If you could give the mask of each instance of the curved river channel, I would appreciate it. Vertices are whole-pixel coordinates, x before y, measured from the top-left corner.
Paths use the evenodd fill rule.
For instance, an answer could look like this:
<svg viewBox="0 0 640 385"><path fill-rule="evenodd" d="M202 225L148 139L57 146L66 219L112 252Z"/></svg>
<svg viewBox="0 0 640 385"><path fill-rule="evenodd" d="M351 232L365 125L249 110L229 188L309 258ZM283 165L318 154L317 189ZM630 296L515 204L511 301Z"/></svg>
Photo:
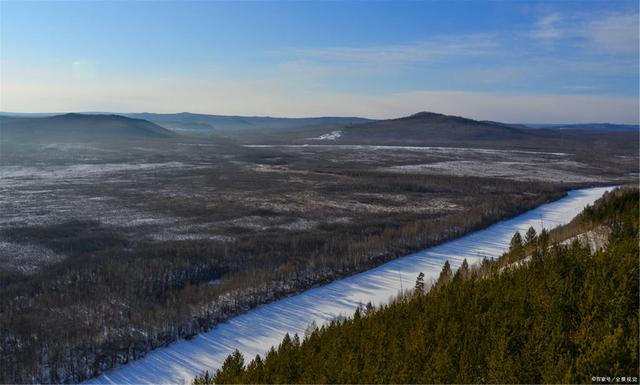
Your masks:
<svg viewBox="0 0 640 385"><path fill-rule="evenodd" d="M515 231L525 232L532 225L538 232L542 226L549 228L568 223L585 207L601 197L611 187L599 187L570 191L566 197L531 210L511 219L499 222L485 229L428 249L401 257L372 269L262 306L224 322L190 340L180 340L166 347L155 350L138 360L111 370L85 383L96 384L173 384L190 383L193 378L205 370L213 371L220 366L229 353L238 348L244 355L246 360L266 352L271 346L279 344L285 333L302 335L313 320L319 325L339 315L351 315L357 307L370 301L375 304L385 303L398 294L401 288L411 288L419 272L425 272L425 283L437 278L446 259L455 270L466 257L470 264L480 261L483 257L498 257L505 252Z"/></svg>

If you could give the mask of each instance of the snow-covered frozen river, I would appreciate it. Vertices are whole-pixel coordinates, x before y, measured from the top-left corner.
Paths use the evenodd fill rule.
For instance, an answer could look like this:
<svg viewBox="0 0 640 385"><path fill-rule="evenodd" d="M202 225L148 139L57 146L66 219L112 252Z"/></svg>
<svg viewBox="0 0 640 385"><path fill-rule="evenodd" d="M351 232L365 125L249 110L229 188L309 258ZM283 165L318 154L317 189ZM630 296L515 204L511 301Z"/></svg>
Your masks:
<svg viewBox="0 0 640 385"><path fill-rule="evenodd" d="M229 353L238 348L249 359L264 353L273 345L277 345L286 333L303 335L308 325L313 321L319 325L339 315L351 315L357 307L370 301L375 304L385 303L398 294L402 284L405 289L412 287L419 272L425 272L425 283L437 278L445 261L449 260L453 268L457 268L465 258L471 263L478 262L484 257L498 257L508 249L509 241L516 230L523 233L532 225L538 232L542 226L550 228L567 223L587 205L592 203L610 188L599 187L572 191L565 198L539 207L509 220L500 222L488 228L438 246L396 259L371 270L265 305L232 319L188 341L182 340L149 353L143 358L110 371L86 383L137 384L169 384L188 383L197 375L206 370L212 371L218 368Z"/></svg>

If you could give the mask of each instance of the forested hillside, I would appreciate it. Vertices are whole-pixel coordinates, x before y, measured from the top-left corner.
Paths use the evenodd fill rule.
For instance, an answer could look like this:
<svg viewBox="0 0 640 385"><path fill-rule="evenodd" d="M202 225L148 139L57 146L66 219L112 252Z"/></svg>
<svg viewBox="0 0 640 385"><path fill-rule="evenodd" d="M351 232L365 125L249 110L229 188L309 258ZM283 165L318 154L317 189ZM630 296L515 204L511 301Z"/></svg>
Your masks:
<svg viewBox="0 0 640 385"><path fill-rule="evenodd" d="M621 130L613 131L568 129L564 130L539 128L516 127L494 122L478 121L472 119L429 112L422 112L396 119L372 121L344 126L341 130L341 135L335 144L354 144L420 146L446 146L491 148L571 152L589 159L585 154L590 154L591 159L606 160L614 150L616 154L632 156L638 154L638 142L639 134L637 130Z"/></svg>
<svg viewBox="0 0 640 385"><path fill-rule="evenodd" d="M0 138L3 142L18 143L53 143L109 141L137 138L151 139L156 138L169 138L176 135L172 132L148 120L131 118L118 115L102 115L69 113L47 117L22 117L0 116Z"/></svg>
<svg viewBox="0 0 640 385"><path fill-rule="evenodd" d="M594 376L609 377L612 382L623 382L619 377L633 378L624 382L638 382L638 190L617 190L585 210L570 227L581 231L605 227L610 231L607 246L594 252L587 245L576 240L565 246L550 243L554 233L515 235L510 251L497 261L486 261L480 266L472 268L464 266L454 274L447 265L430 291L422 293L422 281L417 280L415 293L377 310L368 306L347 320L336 320L329 325L310 331L304 338L286 336L279 347L245 365L243 357L237 352L229 356L221 369L212 376L208 374L194 380L195 384L230 383L591 383Z"/></svg>

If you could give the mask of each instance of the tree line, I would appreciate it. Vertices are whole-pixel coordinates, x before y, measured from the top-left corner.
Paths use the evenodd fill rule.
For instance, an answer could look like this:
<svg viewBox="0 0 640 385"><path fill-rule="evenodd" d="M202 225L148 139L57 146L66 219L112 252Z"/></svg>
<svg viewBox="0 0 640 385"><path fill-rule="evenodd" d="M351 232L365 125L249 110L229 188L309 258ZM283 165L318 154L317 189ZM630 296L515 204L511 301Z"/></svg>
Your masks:
<svg viewBox="0 0 640 385"><path fill-rule="evenodd" d="M608 194L595 205L587 207L578 218L582 230L606 225L611 231L606 246L594 252L577 240L565 246L550 242L550 234L545 231L538 234L532 228L524 235L514 234L509 252L494 262L486 260L479 266L471 268L466 263L454 273L447 262L436 283L425 293L424 276L417 276L414 294L377 309L370 306L356 311L352 318L335 320L300 337L286 335L278 347L271 349L264 357L258 356L247 362L238 351L233 352L214 374L207 372L193 380L194 385L252 383L590 383L594 376L610 377L613 382L638 382L639 374L638 352L639 264L638 189L624 189Z"/></svg>

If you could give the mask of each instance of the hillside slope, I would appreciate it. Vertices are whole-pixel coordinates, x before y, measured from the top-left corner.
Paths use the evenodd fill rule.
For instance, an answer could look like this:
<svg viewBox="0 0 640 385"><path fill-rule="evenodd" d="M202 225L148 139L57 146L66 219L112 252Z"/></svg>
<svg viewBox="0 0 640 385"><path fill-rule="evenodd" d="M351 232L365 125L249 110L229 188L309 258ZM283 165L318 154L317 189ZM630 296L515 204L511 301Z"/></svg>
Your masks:
<svg viewBox="0 0 640 385"><path fill-rule="evenodd" d="M154 123L141 119L135 119L117 115L95 115L71 113L47 117L18 117L0 116L0 140L5 141L38 142L65 142L131 138L154 138L171 137L175 135L170 131Z"/></svg>
<svg viewBox="0 0 640 385"><path fill-rule="evenodd" d="M474 141L519 140L524 140L532 137L533 133L502 125L482 122L460 117L427 112L422 112L398 119L384 120L351 126L344 130L344 140L354 139L379 140L395 140L399 139L418 142L426 140L434 142L459 141L465 140Z"/></svg>
<svg viewBox="0 0 640 385"><path fill-rule="evenodd" d="M301 343L299 336L286 336L278 348L270 351L265 358L257 357L245 367L243 357L237 352L229 356L220 370L212 377L207 374L195 380L194 384L256 383L590 383L593 376L611 376L610 382L622 382L614 377L634 376L638 382L638 190L625 190L610 194L593 207L587 208L578 219L580 227L607 226L611 231L608 244L604 249L592 253L589 247L576 242L567 247L549 246L549 236L530 234L524 240L515 236L510 252L495 262L486 262L474 270L464 266L454 274L446 264L434 288L424 295L418 290L414 295L377 310L369 307L356 313L352 319L335 321L320 329L311 329Z"/></svg>
<svg viewBox="0 0 640 385"><path fill-rule="evenodd" d="M632 157L637 157L639 149L640 135L639 131L604 131L572 129L522 128L494 122L483 122L456 116L445 115L428 112L422 112L404 118L374 121L337 127L311 127L304 129L291 130L260 139L257 143L272 145L339 145L402 146L433 147L456 147L560 153L575 155L574 160L598 166L606 164L616 168L620 167L616 162ZM637 170L633 164L632 169Z"/></svg>
<svg viewBox="0 0 640 385"><path fill-rule="evenodd" d="M593 130L529 128L488 121L481 121L429 112L421 112L404 118L375 121L358 124L346 125L339 129L339 136L333 141L320 141L308 138L331 134L332 130L317 130L313 132L305 132L305 144L337 144L419 146L473 147L487 148L584 153L592 154L596 153L602 156L613 153L637 155L639 133L635 131L610 131L606 132ZM304 139L299 135L298 140Z"/></svg>
<svg viewBox="0 0 640 385"><path fill-rule="evenodd" d="M240 134L246 131L279 130L318 126L333 126L362 123L370 121L369 119L354 117L320 117L298 118L285 118L262 116L235 116L200 114L184 112L175 114L141 113L125 114L130 117L145 119L171 129L231 134Z"/></svg>

